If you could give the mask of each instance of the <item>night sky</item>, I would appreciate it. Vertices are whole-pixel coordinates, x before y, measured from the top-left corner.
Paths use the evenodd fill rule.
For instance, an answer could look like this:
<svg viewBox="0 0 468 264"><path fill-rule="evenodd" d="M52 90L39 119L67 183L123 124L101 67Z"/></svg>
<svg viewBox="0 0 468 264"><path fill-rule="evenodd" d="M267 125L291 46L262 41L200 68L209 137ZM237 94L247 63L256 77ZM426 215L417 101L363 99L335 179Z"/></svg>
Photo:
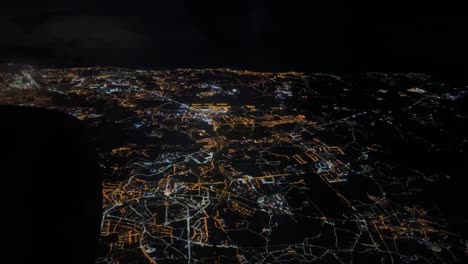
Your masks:
<svg viewBox="0 0 468 264"><path fill-rule="evenodd" d="M3 2L0 11L0 62L18 62L50 67L99 65L149 68L206 67L229 67L259 70L285 71L289 70L329 72L387 71L454 72L464 74L468 68L468 37L467 30L468 20L463 8L454 6L430 6L426 3L408 5L403 2L378 1L372 5L368 3L355 4L350 1L213 1L155 0L109 1L105 0L84 2L72 1L20 1Z"/></svg>

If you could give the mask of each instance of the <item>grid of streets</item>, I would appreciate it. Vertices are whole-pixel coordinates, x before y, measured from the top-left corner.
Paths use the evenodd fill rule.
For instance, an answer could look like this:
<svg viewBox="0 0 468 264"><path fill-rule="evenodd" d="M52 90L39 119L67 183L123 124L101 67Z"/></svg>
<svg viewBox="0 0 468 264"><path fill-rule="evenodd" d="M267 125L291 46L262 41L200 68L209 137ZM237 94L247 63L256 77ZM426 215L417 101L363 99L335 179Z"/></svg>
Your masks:
<svg viewBox="0 0 468 264"><path fill-rule="evenodd" d="M379 131L392 130L389 134L410 136L410 131L404 131L403 119L416 127L438 121L428 117L429 105L437 104L440 109L466 97L465 89L437 92L408 86L399 91L378 90L370 91L373 103L365 105L352 104L345 99L353 96L351 85L335 75L293 73L262 73L224 69L156 71L107 68L80 68L76 69L43 69L31 74L27 69L15 74L2 74L1 103L39 106L67 112L86 122L98 147L101 166L105 173L103 185L104 211L101 226L102 255L96 262L101 264L160 263L456 263L462 260L467 241L448 229L446 220L430 214L431 207L414 198L425 181L435 181L446 174L427 171L417 165L402 168L392 156L386 155L387 143L376 135ZM399 109L389 109L387 101L397 96ZM402 78L424 80L424 76L416 75Z"/></svg>

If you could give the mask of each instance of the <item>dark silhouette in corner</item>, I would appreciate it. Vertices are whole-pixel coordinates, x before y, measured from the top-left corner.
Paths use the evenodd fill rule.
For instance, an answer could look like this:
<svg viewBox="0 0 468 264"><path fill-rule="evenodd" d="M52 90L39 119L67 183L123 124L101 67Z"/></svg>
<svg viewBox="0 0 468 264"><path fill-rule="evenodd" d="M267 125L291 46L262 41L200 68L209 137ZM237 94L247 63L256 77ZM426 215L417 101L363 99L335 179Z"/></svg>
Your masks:
<svg viewBox="0 0 468 264"><path fill-rule="evenodd" d="M10 260L14 263L85 264L94 262L96 255L102 210L100 171L97 163L96 154L89 142L86 130L79 120L69 115L60 112L29 107L0 106L1 131L0 136L3 157L0 163L2 211L0 221L2 229L2 260Z"/></svg>

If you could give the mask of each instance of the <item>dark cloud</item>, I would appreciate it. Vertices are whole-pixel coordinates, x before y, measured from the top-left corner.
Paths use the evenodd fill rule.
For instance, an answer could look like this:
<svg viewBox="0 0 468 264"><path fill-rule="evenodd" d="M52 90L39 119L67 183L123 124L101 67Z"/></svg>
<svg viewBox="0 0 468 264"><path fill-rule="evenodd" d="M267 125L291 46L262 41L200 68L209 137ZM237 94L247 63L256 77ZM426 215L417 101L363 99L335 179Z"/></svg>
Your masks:
<svg viewBox="0 0 468 264"><path fill-rule="evenodd" d="M426 11L427 4L412 10L408 4L384 3L378 6L341 0L306 3L308 1L233 1L135 0L131 1L115 0L89 1L85 2L45 0L28 3L23 0L19 0L3 5L0 11L0 61L14 60L54 66L105 65L149 67L238 67L265 70L356 71L431 71L466 68L468 39L465 28L467 16L443 13L438 6Z"/></svg>
<svg viewBox="0 0 468 264"><path fill-rule="evenodd" d="M15 59L34 60L40 64L73 65L111 64L118 65L165 67L221 67L226 66L260 68L274 68L274 65L281 65L286 70L300 68L311 60L327 62L330 58L335 61L340 54L340 48L346 44L342 39L343 33L333 18L328 17L313 9L306 9L293 5L289 8L283 3L273 3L269 1L185 1L181 0L161 1L104 1L95 3L48 1L23 5L19 2L10 4L3 12L0 29L9 37L0 42L0 59L7 60ZM325 55L323 50L329 47L336 47Z"/></svg>

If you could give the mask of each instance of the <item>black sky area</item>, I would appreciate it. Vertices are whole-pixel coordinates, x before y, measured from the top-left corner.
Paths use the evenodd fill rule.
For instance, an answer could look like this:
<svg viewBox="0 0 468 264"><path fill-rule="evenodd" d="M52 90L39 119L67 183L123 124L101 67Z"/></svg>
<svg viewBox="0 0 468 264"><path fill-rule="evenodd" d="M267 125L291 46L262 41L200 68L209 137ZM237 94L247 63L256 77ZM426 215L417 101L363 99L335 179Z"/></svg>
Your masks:
<svg viewBox="0 0 468 264"><path fill-rule="evenodd" d="M20 0L1 3L0 12L0 61L26 63L47 67L92 66L96 65L147 68L228 67L267 71L352 72L375 71L421 72L451 74L465 74L468 68L468 36L466 27L468 21L464 8L447 4L431 5L427 2L409 4L402 1L376 1L372 3L344 1L233 1L135 0L131 1L107 0L83 2L75 1L41 1L29 2Z"/></svg>

